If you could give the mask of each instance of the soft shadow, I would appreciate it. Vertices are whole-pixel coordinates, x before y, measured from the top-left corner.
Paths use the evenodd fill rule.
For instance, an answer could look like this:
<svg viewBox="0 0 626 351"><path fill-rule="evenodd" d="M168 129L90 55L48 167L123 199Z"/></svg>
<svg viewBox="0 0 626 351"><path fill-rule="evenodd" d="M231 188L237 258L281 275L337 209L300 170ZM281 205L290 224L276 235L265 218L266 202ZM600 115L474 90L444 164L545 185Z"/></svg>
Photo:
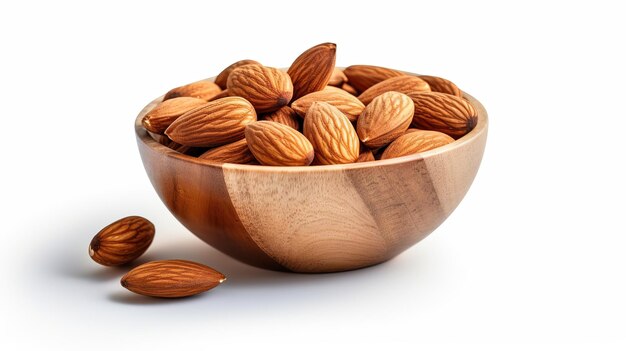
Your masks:
<svg viewBox="0 0 626 351"><path fill-rule="evenodd" d="M201 297L203 294L180 298L163 298L144 296L133 293L129 291L118 291L112 293L108 295L108 300L118 303L129 305L161 305L168 304L185 303L193 301Z"/></svg>

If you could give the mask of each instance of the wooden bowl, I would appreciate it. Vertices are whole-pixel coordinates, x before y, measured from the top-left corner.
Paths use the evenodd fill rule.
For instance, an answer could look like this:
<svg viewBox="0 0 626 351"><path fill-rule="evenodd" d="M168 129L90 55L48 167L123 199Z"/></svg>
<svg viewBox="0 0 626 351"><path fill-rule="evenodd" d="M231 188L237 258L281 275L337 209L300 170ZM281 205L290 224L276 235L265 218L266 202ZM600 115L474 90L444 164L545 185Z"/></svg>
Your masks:
<svg viewBox="0 0 626 351"><path fill-rule="evenodd" d="M474 97L464 94L478 112L478 123L471 132L451 144L423 153L392 159L355 164L299 167L279 167L231 164L216 164L179 153L157 142L142 127L140 119L163 98L156 98L142 110L135 122L136 137L143 164L155 190L172 214L188 229L211 246L245 263L268 269L315 273L351 270L380 263L392 258L423 239L441 224L458 205L468 190L479 168L487 139L488 117L484 108Z"/></svg>

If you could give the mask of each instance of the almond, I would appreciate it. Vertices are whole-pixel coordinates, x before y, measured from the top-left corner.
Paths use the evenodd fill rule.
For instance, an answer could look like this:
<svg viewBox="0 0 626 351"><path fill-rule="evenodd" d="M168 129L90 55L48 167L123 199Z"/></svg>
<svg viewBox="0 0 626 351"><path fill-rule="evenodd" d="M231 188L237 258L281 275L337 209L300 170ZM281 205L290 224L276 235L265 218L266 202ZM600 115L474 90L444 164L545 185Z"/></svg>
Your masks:
<svg viewBox="0 0 626 351"><path fill-rule="evenodd" d="M227 85L227 81L228 77L233 70L238 67L250 64L261 65L260 63L254 60L246 59L235 62L227 67L216 77L214 82L222 89L226 89Z"/></svg>
<svg viewBox="0 0 626 351"><path fill-rule="evenodd" d="M415 107L413 122L414 125L421 129L434 130L447 134L455 138L458 138L466 134L474 128L477 120L477 115L474 109L470 103L462 98L444 93L432 92L423 92L421 93L411 93L407 95L413 100Z"/></svg>
<svg viewBox="0 0 626 351"><path fill-rule="evenodd" d="M248 147L246 139L245 138L238 141L211 149L202 154L198 158L218 163L249 164L255 160Z"/></svg>
<svg viewBox="0 0 626 351"><path fill-rule="evenodd" d="M428 83L416 76L408 76L390 78L374 85L365 91L358 97L360 101L367 105L376 97L386 92L394 91L406 94L414 92L418 92L431 91Z"/></svg>
<svg viewBox="0 0 626 351"><path fill-rule="evenodd" d="M357 96L358 94L358 93L355 88L348 84L349 83L345 83L341 85L341 89L351 94L352 95Z"/></svg>
<svg viewBox="0 0 626 351"><path fill-rule="evenodd" d="M389 78L406 75L403 72L392 69L382 67L367 65L353 65L344 69L343 73L347 76L349 84L360 93L366 90L376 84Z"/></svg>
<svg viewBox="0 0 626 351"><path fill-rule="evenodd" d="M330 104L325 102L314 102L308 110L304 120L304 134L311 142L315 151L315 158L318 163L323 165L334 164L342 164L355 162L359 155L359 141L358 136L351 123L344 113Z"/></svg>
<svg viewBox="0 0 626 351"><path fill-rule="evenodd" d="M313 147L307 138L295 129L280 123L269 121L260 121L248 124L245 131L245 135L249 148L257 160L263 165L276 166L307 166L313 161L314 155Z"/></svg>
<svg viewBox="0 0 626 351"><path fill-rule="evenodd" d="M346 115L350 121L356 121L358 117L365 107L364 105L360 100L341 89L329 86L323 90L308 94L294 101L291 106L300 116L304 117L313 103L318 102L326 102L333 106Z"/></svg>
<svg viewBox="0 0 626 351"><path fill-rule="evenodd" d="M330 78L328 82L328 85L333 86L340 87L345 83L349 80L348 79L341 69L335 67Z"/></svg>
<svg viewBox="0 0 626 351"><path fill-rule="evenodd" d="M263 118L264 120L276 122L289 126L296 130L300 130L300 120L297 113L289 106L283 106L283 107L271 113L264 115Z"/></svg>
<svg viewBox="0 0 626 351"><path fill-rule="evenodd" d="M381 94L373 99L371 103L365 108L358 120L356 130L361 141L368 147L374 149L387 145L405 132L409 127L413 118L414 112L414 104L410 97L404 94L392 91Z"/></svg>
<svg viewBox="0 0 626 351"><path fill-rule="evenodd" d="M184 114L173 122L167 129L165 133L169 138L178 143L186 146L213 147L233 142L243 138L246 125L256 120L256 114L252 105L246 99L239 97L227 97L207 103L203 106Z"/></svg>
<svg viewBox="0 0 626 351"><path fill-rule="evenodd" d="M287 72L292 79L294 90L293 98L295 99L316 91L323 89L328 83L333 73L336 55L336 45L332 43L324 43L315 46L305 51L292 63Z"/></svg>
<svg viewBox="0 0 626 351"><path fill-rule="evenodd" d="M165 95L163 99L165 101L173 98L182 97L193 97L205 100L208 100L221 92L221 88L216 84L212 82L208 81L199 81L193 83L182 86L172 89L167 93Z"/></svg>
<svg viewBox="0 0 626 351"><path fill-rule="evenodd" d="M221 273L207 266L190 261L182 260L163 260L145 263L133 269L121 278L121 285L132 292L142 295L156 297L172 298L189 296L204 292L213 288L226 280L226 277Z"/></svg>
<svg viewBox="0 0 626 351"><path fill-rule="evenodd" d="M92 259L98 263L107 266L112 266L125 264L134 260L143 254L153 241L155 230L154 225L145 218L137 216L132 216L123 218L112 223L104 228L94 236L89 246L89 254Z"/></svg>
<svg viewBox="0 0 626 351"><path fill-rule="evenodd" d="M454 139L443 133L427 130L419 130L404 134L398 138L387 147L383 153L381 159L386 159L404 156L426 151L454 142Z"/></svg>
<svg viewBox="0 0 626 351"><path fill-rule="evenodd" d="M364 162L368 162L375 161L375 158L373 152L370 150L365 150L360 153L358 158L356 162L359 163Z"/></svg>
<svg viewBox="0 0 626 351"><path fill-rule="evenodd" d="M459 88L452 82L446 79L440 77L424 75L421 75L418 77L425 81L429 84L431 91L444 93L460 97L462 97L462 94Z"/></svg>
<svg viewBox="0 0 626 351"><path fill-rule="evenodd" d="M290 78L286 73L275 68L258 65L245 65L234 69L229 75L227 83L227 87L231 96L239 96L248 100L254 107L258 113L269 112L274 111L287 104L291 101L293 93L293 86Z"/></svg>
<svg viewBox="0 0 626 351"><path fill-rule="evenodd" d="M217 100L222 98L230 96L228 89L225 89L218 94L214 96L207 100L208 101L210 102L211 101Z"/></svg>
<svg viewBox="0 0 626 351"><path fill-rule="evenodd" d="M157 105L143 117L142 124L147 131L159 134L163 134L164 132L171 123L183 114L198 107L202 106L207 103L205 100L191 97L179 97L166 100Z"/></svg>

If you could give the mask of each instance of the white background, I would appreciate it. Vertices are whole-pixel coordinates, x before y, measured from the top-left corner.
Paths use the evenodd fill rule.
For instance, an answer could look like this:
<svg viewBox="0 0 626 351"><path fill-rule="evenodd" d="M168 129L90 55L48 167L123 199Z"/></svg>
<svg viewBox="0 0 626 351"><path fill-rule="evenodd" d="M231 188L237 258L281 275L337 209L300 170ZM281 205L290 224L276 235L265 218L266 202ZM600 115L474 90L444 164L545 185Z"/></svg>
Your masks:
<svg viewBox="0 0 626 351"><path fill-rule="evenodd" d="M132 349L214 349L246 345L255 349L358 348L450 349L455 350L576 349L605 350L626 348L626 271L625 186L626 76L624 46L626 28L619 2L442 2L383 1L333 2L167 2L141 5L128 2L4 1L0 6L0 111L2 127L0 298L0 347L4 350L45 349L127 350ZM175 86L214 75L234 61L248 57L276 67L287 67L302 50L328 40L338 44L337 65L364 63L447 77L483 102L491 117L487 149L475 183L455 213L430 237L386 264L353 272L322 275L300 275L259 270L236 262L203 244L173 219L159 200L146 177L135 144L132 121L145 103ZM124 269L108 269L91 262L86 251L91 237L107 223L130 214L144 215L155 223L158 232L153 246L142 260L184 258L204 262L224 272L230 279L216 290L193 298L165 301L134 296L118 285Z"/></svg>

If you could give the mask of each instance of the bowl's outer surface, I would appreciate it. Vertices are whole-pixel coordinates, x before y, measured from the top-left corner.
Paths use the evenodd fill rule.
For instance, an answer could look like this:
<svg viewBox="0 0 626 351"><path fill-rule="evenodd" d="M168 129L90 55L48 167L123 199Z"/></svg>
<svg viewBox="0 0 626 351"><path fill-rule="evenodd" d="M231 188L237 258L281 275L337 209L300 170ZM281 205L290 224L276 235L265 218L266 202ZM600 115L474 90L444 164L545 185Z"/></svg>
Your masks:
<svg viewBox="0 0 626 351"><path fill-rule="evenodd" d="M178 220L197 236L219 250L246 263L264 268L302 272L333 272L365 267L386 261L418 242L438 227L457 206L468 190L478 170L486 144L488 122L487 113L478 101L465 93L478 112L478 123L470 133L449 145L423 153L387 160L345 165L294 167L278 167L211 163L178 153L155 141L141 126L141 118L162 99L157 98L142 110L135 123L138 146L146 172L161 199Z"/></svg>

